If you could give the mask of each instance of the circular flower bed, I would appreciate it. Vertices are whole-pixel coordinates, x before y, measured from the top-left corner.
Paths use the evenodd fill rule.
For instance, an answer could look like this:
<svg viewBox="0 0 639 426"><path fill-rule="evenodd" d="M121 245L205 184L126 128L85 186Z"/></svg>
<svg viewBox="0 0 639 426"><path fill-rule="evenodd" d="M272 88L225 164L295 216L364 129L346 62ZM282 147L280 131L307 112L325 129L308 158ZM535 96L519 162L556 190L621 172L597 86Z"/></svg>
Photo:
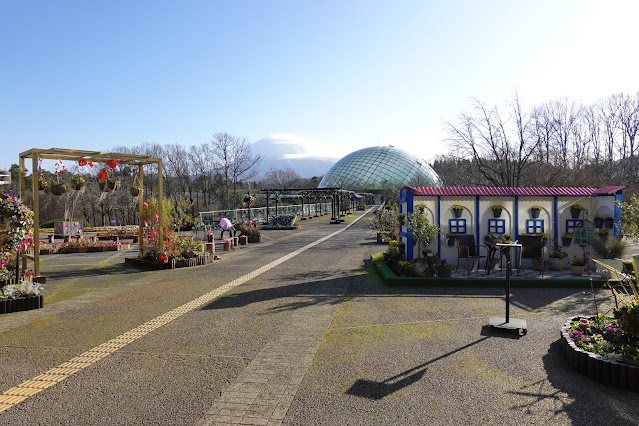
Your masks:
<svg viewBox="0 0 639 426"><path fill-rule="evenodd" d="M0 216L6 217L8 224L8 231L0 236L0 279L4 278L7 272L4 267L12 254L24 249L33 244L33 228L34 224L33 217L34 214L19 198L5 190L0 196Z"/></svg>
<svg viewBox="0 0 639 426"><path fill-rule="evenodd" d="M639 393L639 342L637 338L624 330L619 320L606 316L601 315L594 317L578 316L570 319L566 322L561 332L565 354L571 364L582 373L601 383L634 391Z"/></svg>

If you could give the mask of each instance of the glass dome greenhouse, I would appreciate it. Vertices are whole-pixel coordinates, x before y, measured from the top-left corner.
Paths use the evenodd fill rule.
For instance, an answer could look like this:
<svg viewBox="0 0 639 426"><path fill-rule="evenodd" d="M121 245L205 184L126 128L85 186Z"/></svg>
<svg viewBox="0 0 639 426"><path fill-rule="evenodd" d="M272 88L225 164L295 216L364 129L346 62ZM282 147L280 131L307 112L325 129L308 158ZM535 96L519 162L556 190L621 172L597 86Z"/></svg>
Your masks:
<svg viewBox="0 0 639 426"><path fill-rule="evenodd" d="M441 186L438 175L424 160L404 150L391 146L377 146L362 149L351 153L341 159L328 171L319 184L319 188L339 188L351 190L364 190L369 191L392 187L401 187L405 185L418 186Z"/></svg>

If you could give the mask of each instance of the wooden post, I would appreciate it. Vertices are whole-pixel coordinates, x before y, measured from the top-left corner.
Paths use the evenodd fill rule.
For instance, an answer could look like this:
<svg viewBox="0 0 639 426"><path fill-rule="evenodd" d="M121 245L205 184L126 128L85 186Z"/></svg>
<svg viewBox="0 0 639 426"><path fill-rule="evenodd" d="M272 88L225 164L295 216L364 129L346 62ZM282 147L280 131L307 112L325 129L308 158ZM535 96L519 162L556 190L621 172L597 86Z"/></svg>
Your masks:
<svg viewBox="0 0 639 426"><path fill-rule="evenodd" d="M138 216L139 227L138 232L138 259L141 260L144 254L143 248L144 242L143 210L143 206L145 195L144 189L143 174L143 165L140 163L138 171L138 177L140 188Z"/></svg>
<svg viewBox="0 0 639 426"><path fill-rule="evenodd" d="M158 161L158 211L159 218L158 241L158 248L160 252L163 251L163 230L164 224L163 201L163 188L162 165L162 161L160 158Z"/></svg>

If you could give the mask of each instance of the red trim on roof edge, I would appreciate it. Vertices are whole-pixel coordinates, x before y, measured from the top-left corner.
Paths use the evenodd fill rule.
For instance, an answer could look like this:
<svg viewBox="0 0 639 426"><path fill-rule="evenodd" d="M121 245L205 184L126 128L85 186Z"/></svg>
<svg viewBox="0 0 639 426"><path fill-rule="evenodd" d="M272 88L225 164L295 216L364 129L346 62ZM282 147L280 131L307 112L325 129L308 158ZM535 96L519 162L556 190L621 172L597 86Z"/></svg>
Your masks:
<svg viewBox="0 0 639 426"><path fill-rule="evenodd" d="M408 189L418 196L534 196L538 197L547 196L574 196L578 197L598 195L611 195L626 187L622 186L612 186L601 188L565 187L528 187L524 188L508 187L419 187L405 186L401 189Z"/></svg>

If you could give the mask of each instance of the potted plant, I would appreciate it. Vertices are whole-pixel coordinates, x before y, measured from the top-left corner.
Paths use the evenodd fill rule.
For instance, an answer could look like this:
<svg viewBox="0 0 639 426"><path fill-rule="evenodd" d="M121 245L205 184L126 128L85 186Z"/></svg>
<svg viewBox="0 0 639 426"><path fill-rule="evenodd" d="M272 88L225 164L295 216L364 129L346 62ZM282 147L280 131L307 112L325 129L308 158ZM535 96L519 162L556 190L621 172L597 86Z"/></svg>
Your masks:
<svg viewBox="0 0 639 426"><path fill-rule="evenodd" d="M52 184L50 190L52 194L59 196L65 193L66 189L66 187L64 183L54 183L56 184Z"/></svg>
<svg viewBox="0 0 639 426"><path fill-rule="evenodd" d="M595 214L593 220L595 228L603 228L603 218L601 215L597 214Z"/></svg>
<svg viewBox="0 0 639 426"><path fill-rule="evenodd" d="M401 213L399 213L397 214L398 222L400 227L404 225L405 219L405 214Z"/></svg>
<svg viewBox="0 0 639 426"><path fill-rule="evenodd" d="M571 215L573 219L578 219L580 216L583 210L586 208L578 204L572 204L570 208Z"/></svg>
<svg viewBox="0 0 639 426"><path fill-rule="evenodd" d="M491 208L493 212L494 217L497 218L501 217L503 206L501 205L492 205Z"/></svg>
<svg viewBox="0 0 639 426"><path fill-rule="evenodd" d="M542 207L538 205L535 205L531 207L531 217L534 218L539 218Z"/></svg>
<svg viewBox="0 0 639 426"><path fill-rule="evenodd" d="M591 244L596 253L602 258L602 262L620 271L623 269L623 262L621 258L626 254L629 248L628 242L618 235L616 237L603 240L592 240ZM604 267L600 267L596 264L597 269L601 269Z"/></svg>
<svg viewBox="0 0 639 426"><path fill-rule="evenodd" d="M510 244L512 242L511 239L512 238L510 234L504 234L503 237L503 241L501 241L505 244Z"/></svg>
<svg viewBox="0 0 639 426"><path fill-rule="evenodd" d="M109 187L108 182L104 181L106 182L99 181L98 183L100 191L105 192L110 192L111 190Z"/></svg>
<svg viewBox="0 0 639 426"><path fill-rule="evenodd" d="M437 277L442 278L450 278L452 273L452 269L453 265L447 263L446 260L441 260L441 261L437 263L435 267L437 275Z"/></svg>
<svg viewBox="0 0 639 426"><path fill-rule="evenodd" d="M604 240L604 241L608 238L609 230L604 228L605 229L600 229L598 232L600 240Z"/></svg>
<svg viewBox="0 0 639 426"><path fill-rule="evenodd" d="M80 176L73 176L71 180L73 186L75 190L80 190L84 187L86 182L84 178Z"/></svg>
<svg viewBox="0 0 639 426"><path fill-rule="evenodd" d="M533 269L533 270L537 271L541 271L543 270L546 263L547 262L543 259L533 259L532 263Z"/></svg>
<svg viewBox="0 0 639 426"><path fill-rule="evenodd" d="M445 238L447 239L447 243L450 247L454 246L455 240L455 235L457 234L450 232L449 232L445 234Z"/></svg>
<svg viewBox="0 0 639 426"><path fill-rule="evenodd" d="M133 184L130 190L131 195L135 197L139 195L141 191L141 186L137 184Z"/></svg>
<svg viewBox="0 0 639 426"><path fill-rule="evenodd" d="M570 246L573 238L573 233L571 233L565 232L562 238L562 245L567 247Z"/></svg>
<svg viewBox="0 0 639 426"><path fill-rule="evenodd" d="M612 228L614 224L613 218L610 217L604 214L602 217L603 221L603 224L604 228L611 229L613 229Z"/></svg>
<svg viewBox="0 0 639 426"><path fill-rule="evenodd" d="M45 190L48 186L48 181L41 177L38 180L38 189L41 190Z"/></svg>
<svg viewBox="0 0 639 426"><path fill-rule="evenodd" d="M559 246L558 249L552 251L552 252L549 256L549 266L551 270L560 271L563 269L563 258L567 257L567 253L563 252Z"/></svg>
<svg viewBox="0 0 639 426"><path fill-rule="evenodd" d="M115 190L119 189L120 185L120 180L116 178L108 178L107 181L107 183L109 190Z"/></svg>
<svg viewBox="0 0 639 426"><path fill-rule="evenodd" d="M451 206L455 218L461 218L464 208L462 205L454 204Z"/></svg>
<svg viewBox="0 0 639 426"><path fill-rule="evenodd" d="M571 268L571 272L573 275L582 276L585 270L585 266L586 262L584 258L580 258L576 256L574 256L572 260L570 262Z"/></svg>

